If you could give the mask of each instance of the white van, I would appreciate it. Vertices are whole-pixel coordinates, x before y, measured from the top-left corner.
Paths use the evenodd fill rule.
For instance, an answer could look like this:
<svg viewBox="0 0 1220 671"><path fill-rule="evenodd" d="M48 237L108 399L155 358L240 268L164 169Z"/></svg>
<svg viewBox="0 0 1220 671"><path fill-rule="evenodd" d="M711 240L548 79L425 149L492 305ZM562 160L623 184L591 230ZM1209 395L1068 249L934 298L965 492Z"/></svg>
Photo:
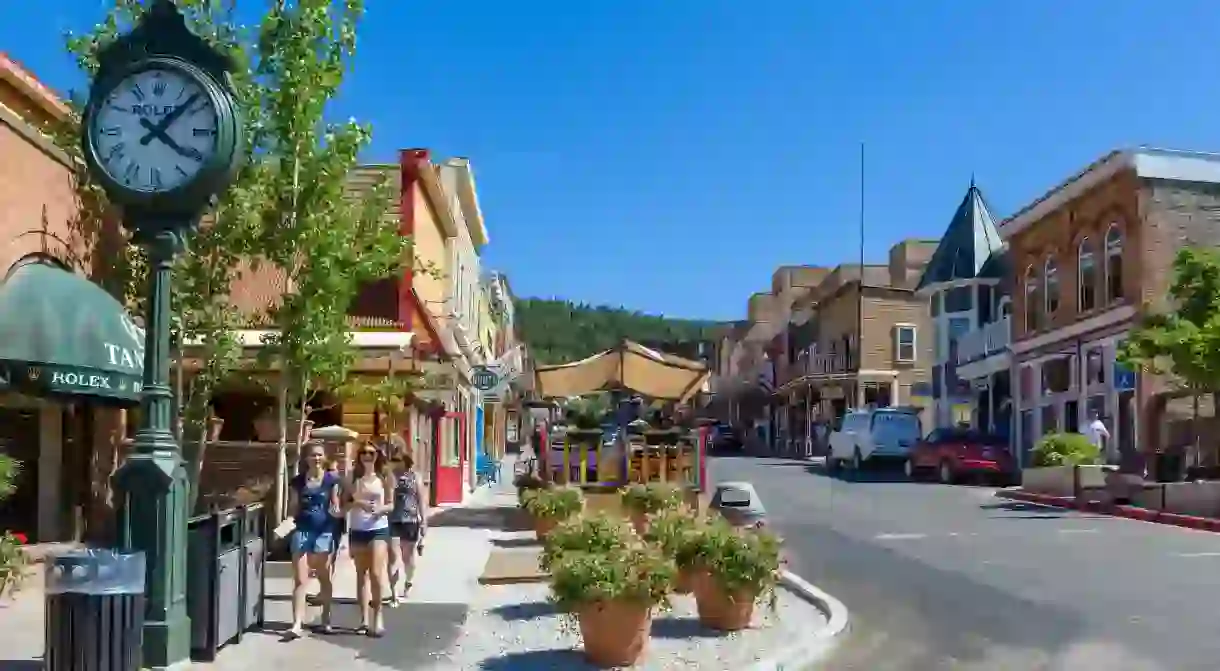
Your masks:
<svg viewBox="0 0 1220 671"><path fill-rule="evenodd" d="M886 460L905 461L909 452L916 444L922 435L921 422L916 410L907 408L879 408L851 412L844 416L840 429L832 434L830 440L830 453L827 458L827 468L833 470L845 463L857 471L868 463Z"/></svg>

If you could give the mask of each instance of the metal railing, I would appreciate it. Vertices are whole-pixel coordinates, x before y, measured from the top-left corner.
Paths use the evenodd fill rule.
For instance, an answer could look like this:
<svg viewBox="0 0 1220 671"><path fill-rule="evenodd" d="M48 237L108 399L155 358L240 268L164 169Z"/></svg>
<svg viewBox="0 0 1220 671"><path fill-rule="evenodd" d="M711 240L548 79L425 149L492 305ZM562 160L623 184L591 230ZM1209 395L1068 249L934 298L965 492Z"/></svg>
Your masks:
<svg viewBox="0 0 1220 671"><path fill-rule="evenodd" d="M1008 350L1011 343L1011 316L1005 316L999 320L984 325L980 328L969 331L959 338L957 345L957 363L961 365L978 360L990 355Z"/></svg>

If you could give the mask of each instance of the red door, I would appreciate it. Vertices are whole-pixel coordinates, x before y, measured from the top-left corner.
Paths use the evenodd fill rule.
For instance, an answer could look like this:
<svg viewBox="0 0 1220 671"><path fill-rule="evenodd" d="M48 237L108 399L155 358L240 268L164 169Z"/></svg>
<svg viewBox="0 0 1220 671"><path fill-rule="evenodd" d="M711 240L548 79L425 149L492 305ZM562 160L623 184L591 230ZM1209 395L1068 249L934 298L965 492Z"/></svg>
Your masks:
<svg viewBox="0 0 1220 671"><path fill-rule="evenodd" d="M462 503L463 497L463 475L465 468L466 419L464 414L456 412L447 412L439 416L434 425L434 450L432 462L433 499L435 505Z"/></svg>

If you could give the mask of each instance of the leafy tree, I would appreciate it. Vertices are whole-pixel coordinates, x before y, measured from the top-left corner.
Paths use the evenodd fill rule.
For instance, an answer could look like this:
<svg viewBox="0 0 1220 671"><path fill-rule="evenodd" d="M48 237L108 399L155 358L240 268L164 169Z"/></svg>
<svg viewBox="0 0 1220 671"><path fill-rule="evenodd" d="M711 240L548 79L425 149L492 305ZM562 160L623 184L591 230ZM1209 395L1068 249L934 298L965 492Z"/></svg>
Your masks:
<svg viewBox="0 0 1220 671"><path fill-rule="evenodd" d="M1169 290L1172 305L1167 311L1145 315L1137 329L1131 333L1118 353L1119 361L1135 369L1151 373L1168 375L1196 398L1196 412L1193 420L1196 450L1199 442L1197 402L1199 394L1211 393L1215 417L1220 414L1220 362L1220 252L1212 248L1187 247L1180 250L1173 263L1173 275Z"/></svg>
<svg viewBox="0 0 1220 671"><path fill-rule="evenodd" d="M596 306L559 299L525 298L515 302L516 317L521 339L526 342L533 356L542 364L560 364L582 359L615 346L624 338L646 343L692 341L708 338L712 328L719 324L710 321L667 318L603 305Z"/></svg>
<svg viewBox="0 0 1220 671"><path fill-rule="evenodd" d="M223 194L176 262L171 295L172 312L171 337L176 346L178 379L182 381L185 343L196 368L188 386L179 388L185 431L179 431L190 474L192 506L197 497L212 397L217 388L238 368L241 352L233 332L244 325L241 316L231 309L229 290L257 240L265 185L257 165L249 162L241 169L232 187ZM240 106L248 110L258 105L258 87L250 74L250 40L233 18L234 3L220 0L178 0L179 8L196 34L228 53L235 61L234 83ZM115 0L103 21L85 33L67 36L67 45L81 70L90 78L97 72L97 51L136 24L147 4L139 0ZM71 228L81 235L80 248L94 248L105 243L98 235L116 215L101 189L92 182L82 162L76 161L75 187L81 207ZM147 266L140 246L125 245L110 257L117 260L106 281L128 306L142 314L146 295ZM56 135L60 146L73 157L79 157L80 116L85 96L75 93L70 101L74 111L69 121ZM251 144L258 134L259 114L246 114L246 141Z"/></svg>
<svg viewBox="0 0 1220 671"><path fill-rule="evenodd" d="M298 0L290 6L285 0L277 0L261 23L257 43L256 78L260 85L262 133L257 146L265 155L268 203L263 212L261 248L266 259L284 273L283 298L268 310L277 329L266 343L265 355L279 362L280 463L276 501L283 506L289 402L295 403L298 415L305 416L310 393L319 386L334 389L343 384L354 358L347 311L363 283L385 277L408 258L409 242L386 217L388 193L384 179L363 193L349 193L349 179L361 150L369 144L371 129L352 120L339 125L325 122L325 106L337 93L356 47L357 28L365 10L360 0Z"/></svg>

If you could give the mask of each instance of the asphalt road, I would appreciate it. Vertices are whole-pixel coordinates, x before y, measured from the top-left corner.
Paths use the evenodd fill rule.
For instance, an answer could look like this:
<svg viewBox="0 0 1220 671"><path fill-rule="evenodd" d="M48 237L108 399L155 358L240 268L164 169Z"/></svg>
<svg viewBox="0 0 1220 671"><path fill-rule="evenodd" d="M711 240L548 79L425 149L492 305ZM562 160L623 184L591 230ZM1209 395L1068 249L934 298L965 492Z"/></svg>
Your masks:
<svg viewBox="0 0 1220 671"><path fill-rule="evenodd" d="M991 488L908 483L896 475L871 474L860 482L832 478L807 462L754 457L718 457L710 465L713 479L753 481L766 506L770 522L783 537L793 570L843 601L851 612L850 629L824 668L834 671L1101 671L1213 671L1220 668L1220 535L994 499Z"/></svg>

